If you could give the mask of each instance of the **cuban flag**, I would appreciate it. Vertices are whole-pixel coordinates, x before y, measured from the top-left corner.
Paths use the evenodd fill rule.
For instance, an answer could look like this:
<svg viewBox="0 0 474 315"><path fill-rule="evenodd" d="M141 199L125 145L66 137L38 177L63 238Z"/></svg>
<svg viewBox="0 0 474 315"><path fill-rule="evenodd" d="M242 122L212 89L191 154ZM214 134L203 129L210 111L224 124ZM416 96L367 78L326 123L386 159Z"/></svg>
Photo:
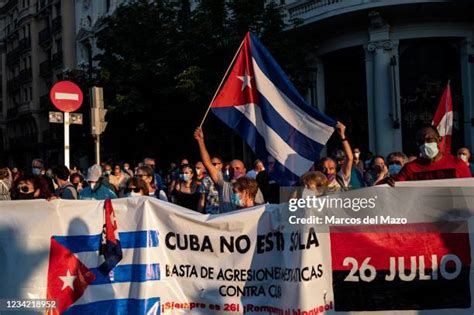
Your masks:
<svg viewBox="0 0 474 315"><path fill-rule="evenodd" d="M453 109L452 98L451 93L450 84L449 81L446 87L439 102L437 109L432 121L432 125L437 129L439 133L442 138L440 145L440 151L446 154L451 154L451 143L453 124Z"/></svg>
<svg viewBox="0 0 474 315"><path fill-rule="evenodd" d="M145 289L144 283L152 283L160 280L160 268L159 259L156 254L159 244L158 231L152 230L118 232L111 201L105 201L105 211L111 221L105 226L107 243L104 247L103 234L60 236L56 235L51 237L47 284L47 299L56 301L57 307L48 311L47 314L160 314L160 297L156 295L156 291ZM109 224L113 225L113 230L108 230ZM108 247L109 253L103 252ZM115 245L111 240L115 238Z"/></svg>
<svg viewBox="0 0 474 315"><path fill-rule="evenodd" d="M270 176L282 186L293 185L297 182L299 177L310 169L319 157L321 151L332 134L337 122L306 103L280 67L254 34L248 32L241 46L238 51L233 65L224 83L211 104L211 108L214 114L243 138L253 150L258 158L265 162Z"/></svg>
<svg viewBox="0 0 474 315"><path fill-rule="evenodd" d="M118 230L115 215L112 204L110 199L106 199L104 203L104 223L100 246L99 253L104 258L104 262L100 265L99 269L104 275L108 275L112 270L118 263L122 258L122 250L120 242L118 235Z"/></svg>

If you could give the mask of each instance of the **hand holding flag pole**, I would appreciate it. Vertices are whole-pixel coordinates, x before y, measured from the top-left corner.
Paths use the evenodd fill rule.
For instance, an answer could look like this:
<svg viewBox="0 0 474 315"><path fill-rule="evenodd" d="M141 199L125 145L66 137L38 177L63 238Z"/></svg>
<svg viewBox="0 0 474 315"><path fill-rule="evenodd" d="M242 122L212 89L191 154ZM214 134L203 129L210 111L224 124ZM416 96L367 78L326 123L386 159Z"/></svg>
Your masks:
<svg viewBox="0 0 474 315"><path fill-rule="evenodd" d="M232 67L244 43L245 39L241 42L241 43L235 54L220 83L204 115L198 128L202 128L204 122L207 117L208 114L214 101L220 90Z"/></svg>

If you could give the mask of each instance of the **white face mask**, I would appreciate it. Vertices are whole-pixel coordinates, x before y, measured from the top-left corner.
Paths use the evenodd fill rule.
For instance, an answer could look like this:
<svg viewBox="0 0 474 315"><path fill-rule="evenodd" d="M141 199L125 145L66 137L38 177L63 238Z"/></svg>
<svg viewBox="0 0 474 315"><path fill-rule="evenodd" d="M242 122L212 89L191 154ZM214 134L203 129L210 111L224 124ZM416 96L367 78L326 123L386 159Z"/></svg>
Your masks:
<svg viewBox="0 0 474 315"><path fill-rule="evenodd" d="M91 190L92 188L93 190L96 185L95 181L94 183L90 183Z"/></svg>
<svg viewBox="0 0 474 315"><path fill-rule="evenodd" d="M468 159L466 154L459 154L458 157L465 162L468 162Z"/></svg>
<svg viewBox="0 0 474 315"><path fill-rule="evenodd" d="M355 158L358 159L359 159L360 155L360 152L355 152L354 155Z"/></svg>
<svg viewBox="0 0 474 315"><path fill-rule="evenodd" d="M436 142L428 142L430 143L425 143L419 146L419 149L421 153L424 158L432 159L437 156L439 152L438 145Z"/></svg>

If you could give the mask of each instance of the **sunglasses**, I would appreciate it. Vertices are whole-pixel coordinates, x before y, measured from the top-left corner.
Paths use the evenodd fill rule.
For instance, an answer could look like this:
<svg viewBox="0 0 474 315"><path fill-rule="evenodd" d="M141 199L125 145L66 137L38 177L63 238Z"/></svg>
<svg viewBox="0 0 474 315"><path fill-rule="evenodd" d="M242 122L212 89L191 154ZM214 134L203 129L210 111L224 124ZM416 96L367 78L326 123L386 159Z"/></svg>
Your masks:
<svg viewBox="0 0 474 315"><path fill-rule="evenodd" d="M132 188L129 188L125 189L125 192L128 193L132 192L132 191L136 193L138 193L142 190L140 188L136 187Z"/></svg>

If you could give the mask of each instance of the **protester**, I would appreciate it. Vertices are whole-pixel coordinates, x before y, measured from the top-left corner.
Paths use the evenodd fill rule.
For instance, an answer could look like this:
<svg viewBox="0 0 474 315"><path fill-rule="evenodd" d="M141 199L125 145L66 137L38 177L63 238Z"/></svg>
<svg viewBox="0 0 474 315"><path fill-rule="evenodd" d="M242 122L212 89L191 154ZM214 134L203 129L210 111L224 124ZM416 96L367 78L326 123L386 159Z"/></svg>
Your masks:
<svg viewBox="0 0 474 315"><path fill-rule="evenodd" d="M125 172L129 177L130 178L134 176L133 170L131 168L129 163L125 162L123 165L123 168Z"/></svg>
<svg viewBox="0 0 474 315"><path fill-rule="evenodd" d="M196 177L196 182L200 185L202 181L207 175L207 173L203 163L200 161L199 161L195 163Z"/></svg>
<svg viewBox="0 0 474 315"><path fill-rule="evenodd" d="M364 163L361 158L361 152L359 148L357 147L356 146L353 150L353 154L354 158L353 163L353 167L355 167L358 169L363 173L365 169L365 167Z"/></svg>
<svg viewBox="0 0 474 315"><path fill-rule="evenodd" d="M53 168L54 180L58 187L55 191L54 194L61 199L65 199L74 200L78 199L78 193L76 189L69 180L70 172L67 166L63 165L60 165Z"/></svg>
<svg viewBox="0 0 474 315"><path fill-rule="evenodd" d="M389 172L387 167L383 156L375 156L372 160L369 170L366 171L365 174L364 178L367 185L368 186L372 186L376 185L380 183L389 176Z"/></svg>
<svg viewBox="0 0 474 315"><path fill-rule="evenodd" d="M179 205L189 209L196 210L198 209L199 196L200 196L198 191L194 172L191 166L185 164L180 167L179 179L177 182L173 191L174 198L174 202Z"/></svg>
<svg viewBox="0 0 474 315"><path fill-rule="evenodd" d="M11 190L13 182L13 180L11 172L8 167L3 167L1 168L0 169L0 200L11 200Z"/></svg>
<svg viewBox="0 0 474 315"><path fill-rule="evenodd" d="M157 171L156 167L156 163L155 159L149 157L145 157L147 158L144 158L143 163L144 166L147 166L152 169L153 173L154 187L155 187L159 190L166 190L166 188L164 184L160 174Z"/></svg>
<svg viewBox="0 0 474 315"><path fill-rule="evenodd" d="M37 199L48 199L52 197L52 195L46 182L42 182L38 176L34 175L24 175L18 179L14 186L12 193L12 199L20 200Z"/></svg>
<svg viewBox="0 0 474 315"><path fill-rule="evenodd" d="M132 197L149 196L149 192L147 183L145 181L138 177L131 177L127 182L124 196L127 197Z"/></svg>
<svg viewBox="0 0 474 315"><path fill-rule="evenodd" d="M265 168L261 160L258 159L254 161L253 169L248 172L246 176L253 179L256 179L259 172L264 170Z"/></svg>
<svg viewBox="0 0 474 315"><path fill-rule="evenodd" d="M238 179L245 176L246 170L242 161L238 160L233 160L230 164L231 176L231 182L225 181L222 173L213 166L210 156L205 145L204 136L202 129L198 127L194 133L194 137L198 144L201 158L207 170L209 175L217 186L217 188L219 195L219 212L223 213L235 210L238 208L234 202L231 199L233 192L232 182L234 182ZM263 196L257 186L257 191L255 201L260 204L264 203Z"/></svg>
<svg viewBox="0 0 474 315"><path fill-rule="evenodd" d="M412 162L405 164L398 175L394 177L395 181L429 180L455 178L464 178L472 176L467 164L459 158L448 154L444 154L439 148L441 138L437 130L434 127L430 126L419 130L416 137L421 156ZM389 181L389 184L393 185L394 181Z"/></svg>
<svg viewBox="0 0 474 315"><path fill-rule="evenodd" d="M330 192L333 192L350 189L349 185L351 178L352 167L353 161L353 156L351 148L348 140L345 133L346 128L341 122L337 122L336 129L341 140L345 157L339 171L337 171L337 165L335 161L331 158L327 157L322 159L319 164L318 170L322 172L327 178L329 182L328 188Z"/></svg>
<svg viewBox="0 0 474 315"><path fill-rule="evenodd" d="M158 187L156 186L154 178L154 171L151 167L147 166L140 166L142 167L138 167L136 176L144 180L147 185L149 196L153 196L159 199L164 201L168 201L168 199L164 191Z"/></svg>
<svg viewBox="0 0 474 315"><path fill-rule="evenodd" d="M471 156L470 151L468 148L464 147L458 150L457 155L460 159L464 161L469 168L472 176L474 176L474 164L470 163L470 158Z"/></svg>
<svg viewBox="0 0 474 315"><path fill-rule="evenodd" d="M258 191L258 186L256 180L251 178L245 177L240 177L232 184L233 190L231 197L232 203L236 209L247 208L252 207L258 204L255 199Z"/></svg>
<svg viewBox="0 0 474 315"><path fill-rule="evenodd" d="M408 158L407 157L404 153L400 152L393 152L388 155L387 159L388 167L388 171L390 176L394 176L398 174L404 165L408 162Z"/></svg>
<svg viewBox="0 0 474 315"><path fill-rule="evenodd" d="M115 163L113 167L113 171L109 176L109 184L113 186L117 195L120 197L123 197L124 193L129 177L125 172L122 172L122 168L120 164L116 163Z"/></svg>
<svg viewBox="0 0 474 315"><path fill-rule="evenodd" d="M97 200L114 199L118 197L112 189L111 189L104 183L105 179L102 175L103 173L100 165L96 164L89 168L87 172L86 181L88 182L89 186L85 188L81 191L79 195L80 199L85 200Z"/></svg>
<svg viewBox="0 0 474 315"><path fill-rule="evenodd" d="M88 185L84 178L81 174L77 173L70 175L70 181L72 185L76 188L77 192L79 192L83 190L84 188L88 186Z"/></svg>
<svg viewBox="0 0 474 315"><path fill-rule="evenodd" d="M219 214L219 197L217 189L211 177L207 175L202 181L201 185L199 186L198 191L200 193L200 197L198 205L198 211L203 212L207 214ZM219 156L214 156L211 160L212 165L221 173L223 165L222 160Z"/></svg>
<svg viewBox="0 0 474 315"><path fill-rule="evenodd" d="M303 189L299 194L298 198L305 198L308 196L320 196L325 195L328 191L329 182L326 176L322 172L316 171L311 171L304 174L300 177L300 183Z"/></svg>

